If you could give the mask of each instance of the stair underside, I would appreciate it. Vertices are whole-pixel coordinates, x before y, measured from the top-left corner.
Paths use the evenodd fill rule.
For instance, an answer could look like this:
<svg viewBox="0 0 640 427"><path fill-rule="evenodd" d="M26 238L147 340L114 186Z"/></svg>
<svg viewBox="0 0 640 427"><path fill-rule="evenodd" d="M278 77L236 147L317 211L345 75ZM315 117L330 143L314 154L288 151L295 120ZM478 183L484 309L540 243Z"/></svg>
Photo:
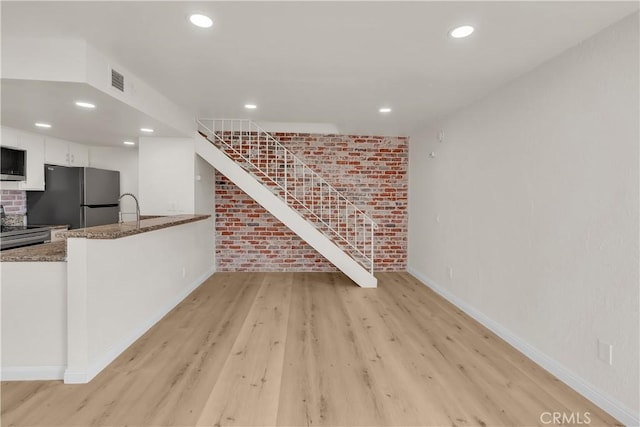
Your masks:
<svg viewBox="0 0 640 427"><path fill-rule="evenodd" d="M245 160L239 155L222 150L201 134L196 140L196 152L230 180L283 223L360 286L369 288L377 286L377 279L368 271L357 261L357 253L348 254L349 247L326 225L320 222L300 203L289 198L288 203L284 201L284 190L259 171L248 167Z"/></svg>

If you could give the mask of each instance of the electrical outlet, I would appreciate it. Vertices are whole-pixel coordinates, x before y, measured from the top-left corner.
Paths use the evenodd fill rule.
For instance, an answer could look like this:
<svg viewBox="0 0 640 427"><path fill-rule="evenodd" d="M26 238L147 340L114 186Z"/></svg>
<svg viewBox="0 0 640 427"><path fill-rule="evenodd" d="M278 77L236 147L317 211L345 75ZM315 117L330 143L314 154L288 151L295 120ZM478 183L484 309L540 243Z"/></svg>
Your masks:
<svg viewBox="0 0 640 427"><path fill-rule="evenodd" d="M444 131L440 131L438 134L438 138L439 142L443 142L445 137L445 135Z"/></svg>
<svg viewBox="0 0 640 427"><path fill-rule="evenodd" d="M449 266L448 269L449 278L452 279L453 279L453 267Z"/></svg>
<svg viewBox="0 0 640 427"><path fill-rule="evenodd" d="M182 278L185 278L186 276L186 269L184 266L182 269Z"/></svg>
<svg viewBox="0 0 640 427"><path fill-rule="evenodd" d="M602 361L612 366L613 358L613 348L612 344L603 341L598 338L598 358Z"/></svg>

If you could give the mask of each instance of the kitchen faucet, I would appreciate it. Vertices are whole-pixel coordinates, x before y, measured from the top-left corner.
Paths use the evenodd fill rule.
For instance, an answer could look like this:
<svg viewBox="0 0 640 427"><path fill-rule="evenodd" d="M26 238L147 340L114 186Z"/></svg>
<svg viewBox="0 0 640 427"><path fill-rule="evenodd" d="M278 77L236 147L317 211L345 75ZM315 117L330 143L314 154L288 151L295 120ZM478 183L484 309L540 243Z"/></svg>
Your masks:
<svg viewBox="0 0 640 427"><path fill-rule="evenodd" d="M123 213L121 209L121 201L125 196L129 196L133 198L135 202L136 206L136 228L140 228L140 213L139 204L137 198L131 193L123 193L119 198L119 223L123 223Z"/></svg>

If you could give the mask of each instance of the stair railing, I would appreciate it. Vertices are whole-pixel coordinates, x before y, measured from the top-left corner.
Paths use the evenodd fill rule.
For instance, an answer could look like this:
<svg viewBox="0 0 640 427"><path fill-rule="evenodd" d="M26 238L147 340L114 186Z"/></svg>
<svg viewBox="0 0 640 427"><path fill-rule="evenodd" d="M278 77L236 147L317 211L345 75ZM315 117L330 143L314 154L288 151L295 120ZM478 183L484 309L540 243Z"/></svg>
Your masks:
<svg viewBox="0 0 640 427"><path fill-rule="evenodd" d="M348 199L268 132L249 119L198 119L199 132L211 142L220 146L227 155L239 162L250 172L265 179L276 186L275 194L282 198L291 208L309 213L320 230L335 237L347 247L352 258L373 274L374 270L375 245L374 238L377 225L367 213L357 207Z"/></svg>

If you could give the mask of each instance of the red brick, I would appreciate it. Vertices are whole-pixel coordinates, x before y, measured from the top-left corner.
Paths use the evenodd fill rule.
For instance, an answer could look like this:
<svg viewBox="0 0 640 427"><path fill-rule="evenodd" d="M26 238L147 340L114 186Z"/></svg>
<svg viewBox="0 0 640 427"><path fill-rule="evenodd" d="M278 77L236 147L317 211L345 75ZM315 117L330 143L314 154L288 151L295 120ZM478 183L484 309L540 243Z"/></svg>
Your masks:
<svg viewBox="0 0 640 427"><path fill-rule="evenodd" d="M365 209L381 226L376 232L376 270L401 271L406 270L407 214L407 137L396 137L320 135L286 133L277 135L288 139L285 145L307 163L334 187L340 189L355 205ZM217 213L216 232L218 236L216 249L219 271L336 271L336 268L219 173L216 177L216 193ZM306 194L305 200L319 202L320 196L318 192ZM325 194L322 198L325 209L330 199ZM342 231L345 225L335 223L331 224ZM331 197L331 203L335 205L336 199ZM313 212L321 212L318 206ZM386 170L379 170L383 164ZM259 224L250 227L248 223Z"/></svg>

